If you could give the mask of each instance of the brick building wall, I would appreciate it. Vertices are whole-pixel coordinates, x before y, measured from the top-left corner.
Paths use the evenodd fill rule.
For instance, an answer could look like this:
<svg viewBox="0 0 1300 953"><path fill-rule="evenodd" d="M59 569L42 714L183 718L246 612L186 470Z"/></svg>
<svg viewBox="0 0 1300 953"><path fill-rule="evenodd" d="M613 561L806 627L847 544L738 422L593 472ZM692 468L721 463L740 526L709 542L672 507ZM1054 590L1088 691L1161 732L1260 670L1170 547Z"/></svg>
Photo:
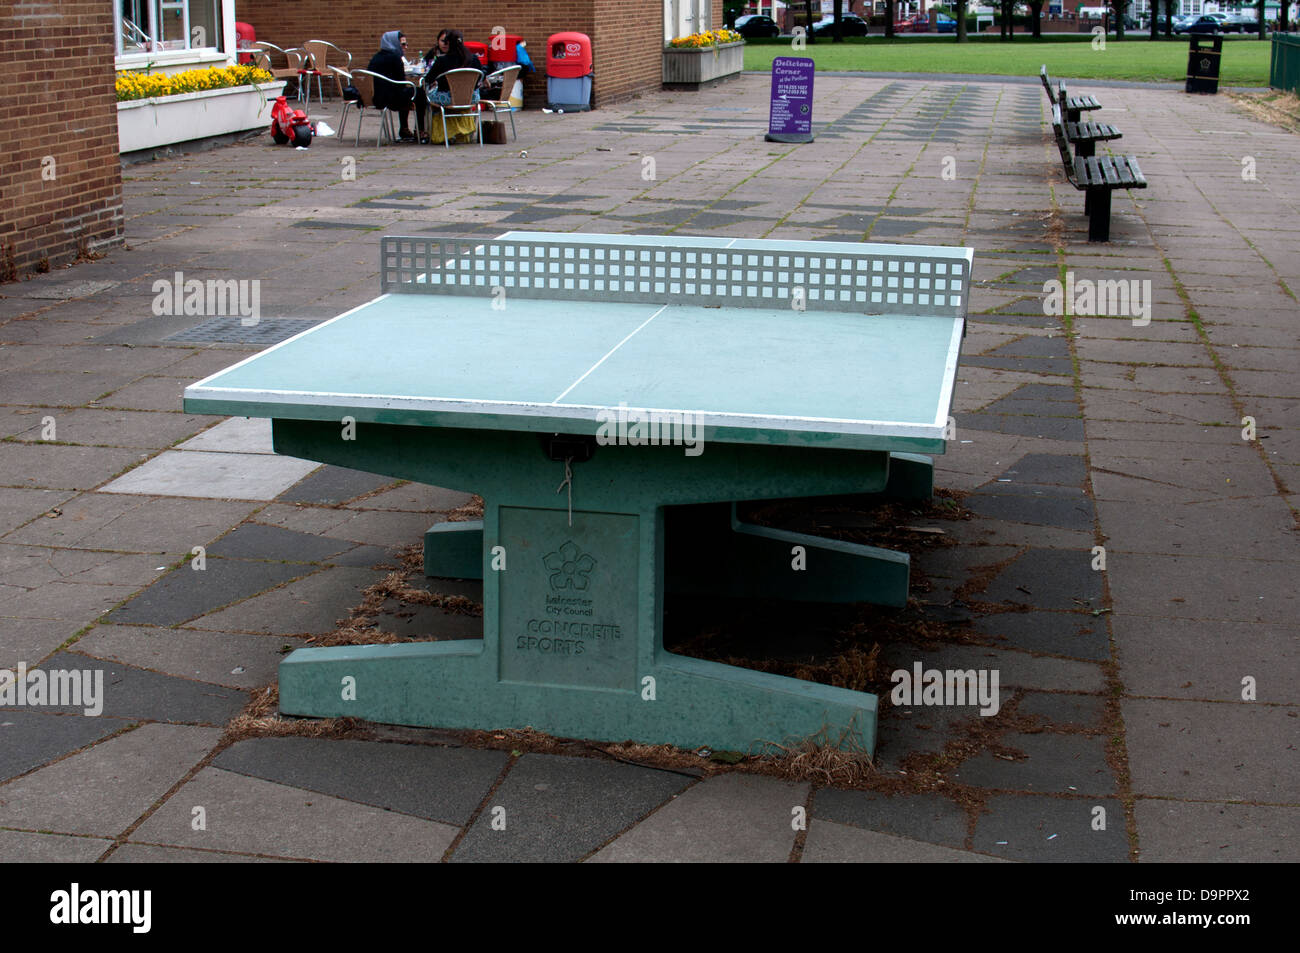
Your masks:
<svg viewBox="0 0 1300 953"><path fill-rule="evenodd" d="M123 232L122 194L114 85L114 37L113 4L107 0L8 0L0 5L0 61L5 64L6 95L0 98L0 128L5 129L5 148L0 153L0 282L72 261L80 254L121 240Z"/></svg>
<svg viewBox="0 0 1300 953"><path fill-rule="evenodd" d="M588 34L593 42L595 77L593 84L594 105L608 104L661 85L662 3L656 0L498 0L490 5L458 0L369 0L365 4L333 0L238 0L237 18L254 26L258 38L283 47L299 47L309 39L325 39L353 53L353 65L364 68L377 49L381 33L398 28L408 35L412 50L427 51L442 28L459 28L467 39L488 43L493 26L503 26L507 33L523 36L536 71L523 76L526 105L541 106L546 100L545 41L551 34L569 29ZM721 24L721 0L713 0L716 22Z"/></svg>

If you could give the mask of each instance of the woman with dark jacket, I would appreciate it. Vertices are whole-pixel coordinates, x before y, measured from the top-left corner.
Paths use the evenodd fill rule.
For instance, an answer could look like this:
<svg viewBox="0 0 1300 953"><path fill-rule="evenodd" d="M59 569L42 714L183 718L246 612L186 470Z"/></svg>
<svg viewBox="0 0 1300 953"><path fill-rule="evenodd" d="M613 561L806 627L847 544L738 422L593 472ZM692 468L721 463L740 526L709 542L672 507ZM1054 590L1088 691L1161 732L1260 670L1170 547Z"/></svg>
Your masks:
<svg viewBox="0 0 1300 953"><path fill-rule="evenodd" d="M394 81L390 83L385 80L376 79L374 83L374 107L387 108L398 113L400 121L399 138L404 141L414 141L415 137L409 129L408 117L413 103L413 90L407 85L397 85L407 82L404 56L407 45L406 36L399 31L390 31L383 34L379 51L372 57L367 68L371 71ZM423 92L418 86L414 94L414 102L417 112L417 128L423 133L423 107L425 103Z"/></svg>
<svg viewBox="0 0 1300 953"><path fill-rule="evenodd" d="M478 58L467 52L464 46L463 36L459 30L444 30L439 33L436 45L425 54L426 61L432 60L424 78L424 86L429 100L446 105L451 105L450 91L444 74L453 69L469 68L480 69ZM474 102L479 99L477 88L473 95Z"/></svg>

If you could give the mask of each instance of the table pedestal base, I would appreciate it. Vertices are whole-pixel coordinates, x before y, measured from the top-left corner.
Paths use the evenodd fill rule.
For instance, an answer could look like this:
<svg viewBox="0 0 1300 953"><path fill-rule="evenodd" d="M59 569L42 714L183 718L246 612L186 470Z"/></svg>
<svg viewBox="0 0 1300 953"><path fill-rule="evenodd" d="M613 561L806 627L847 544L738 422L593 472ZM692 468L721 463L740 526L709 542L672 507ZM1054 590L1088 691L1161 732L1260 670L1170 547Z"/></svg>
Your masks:
<svg viewBox="0 0 1300 953"><path fill-rule="evenodd" d="M285 715L348 716L389 723L486 730L530 727L561 736L758 752L766 741L790 745L828 729L828 741L874 750L877 700L871 695L676 655L662 647L662 599L667 589L820 601L873 601L900 606L906 599L906 555L738 522L731 500L889 492L914 498L929 489L928 461L918 457L892 461L888 452L716 443L698 457L685 456L680 447L600 447L578 463L573 438L549 442L535 434L367 424L357 428L355 441L341 440L334 422L275 420L273 430L276 451L434 485L477 490L486 500L483 521L437 525L426 535L426 570L436 575L484 579L484 639L295 650L280 666L280 706ZM572 507L560 486L571 472Z"/></svg>

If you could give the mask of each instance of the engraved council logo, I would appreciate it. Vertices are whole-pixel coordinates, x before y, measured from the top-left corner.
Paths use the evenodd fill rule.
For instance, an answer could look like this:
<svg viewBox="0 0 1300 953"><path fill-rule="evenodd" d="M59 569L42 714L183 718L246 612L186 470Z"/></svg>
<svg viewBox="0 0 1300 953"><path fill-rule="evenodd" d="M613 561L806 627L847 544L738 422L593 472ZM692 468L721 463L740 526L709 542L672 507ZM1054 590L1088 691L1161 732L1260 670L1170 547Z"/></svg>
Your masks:
<svg viewBox="0 0 1300 953"><path fill-rule="evenodd" d="M596 561L589 555L582 553L577 545L571 541L566 541L557 551L547 554L543 559L544 565L551 573L549 580L551 590L558 591L569 589L585 591L589 582L588 574L596 567Z"/></svg>

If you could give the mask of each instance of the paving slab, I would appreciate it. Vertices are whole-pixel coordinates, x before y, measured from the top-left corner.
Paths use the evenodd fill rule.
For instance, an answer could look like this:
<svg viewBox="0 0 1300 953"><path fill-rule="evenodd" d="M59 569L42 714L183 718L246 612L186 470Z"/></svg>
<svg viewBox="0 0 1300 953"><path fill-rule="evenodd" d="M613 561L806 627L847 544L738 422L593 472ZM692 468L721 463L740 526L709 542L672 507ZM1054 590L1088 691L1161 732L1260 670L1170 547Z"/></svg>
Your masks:
<svg viewBox="0 0 1300 953"><path fill-rule="evenodd" d="M989 602L1003 602L1043 609L1073 610L1103 607L1103 593L1100 573L1091 568L1093 557L1090 551L1030 549L995 575L991 581L976 597Z"/></svg>
<svg viewBox="0 0 1300 953"><path fill-rule="evenodd" d="M39 863L82 864L94 862L110 848L113 842L109 839L7 830L0 830L0 863Z"/></svg>
<svg viewBox="0 0 1300 953"><path fill-rule="evenodd" d="M1117 792L1115 779L1105 760L1105 738L1043 731L1033 734L1009 731L998 738L1000 744L1023 753L1026 757L1010 760L986 750L960 764L953 772L953 780L966 784L991 789L1093 795L1113 795Z"/></svg>
<svg viewBox="0 0 1300 953"><path fill-rule="evenodd" d="M901 669L911 672L915 663L920 662L925 669L998 672L1000 692L1015 688L1049 691L1101 692L1105 683L1100 666L1093 662L1030 655L1024 652L981 646L953 645L925 648L908 643L894 642L881 645L880 661L886 672Z"/></svg>
<svg viewBox="0 0 1300 953"><path fill-rule="evenodd" d="M1223 557L1207 554L1171 556L1117 553L1107 553L1107 576L1114 606L1143 615L1236 622L1293 623L1300 615L1300 594L1294 586L1295 562Z"/></svg>
<svg viewBox="0 0 1300 953"><path fill-rule="evenodd" d="M1084 429L1082 420L1070 417L1050 417L1040 416L1028 417L1020 415L981 413L956 414L957 431L968 430L985 431L1034 437L1059 441L1079 442L1084 439Z"/></svg>
<svg viewBox="0 0 1300 953"><path fill-rule="evenodd" d="M1279 496L1238 499L1202 499L1192 503L1167 502L1158 506L1136 501L1100 500L1097 505L1106 534L1106 548L1132 553L1191 554L1215 553L1223 556L1252 557L1266 554L1271 559L1300 560L1300 534L1295 533L1295 515Z"/></svg>
<svg viewBox="0 0 1300 953"><path fill-rule="evenodd" d="M123 625L98 625L73 644L77 652L160 673L217 685L247 690L263 687L275 681L279 664L290 651L305 646L305 642L294 637Z"/></svg>
<svg viewBox="0 0 1300 953"><path fill-rule="evenodd" d="M405 510L421 512L447 512L472 502L473 494L415 483L408 483L399 487L381 492L349 504L350 508Z"/></svg>
<svg viewBox="0 0 1300 953"><path fill-rule="evenodd" d="M1295 863L1300 860L1300 806L1293 805L1284 807L1228 803L1177 801L1139 798L1134 806L1139 838L1140 861L1152 863Z"/></svg>
<svg viewBox="0 0 1300 953"><path fill-rule="evenodd" d="M191 561L172 571L107 616L103 621L128 624L176 625L315 571L316 567L310 564L272 563L257 561L212 558L205 560L205 569L196 570Z"/></svg>
<svg viewBox="0 0 1300 953"><path fill-rule="evenodd" d="M787 863L796 835L793 809L806 804L809 786L760 776L733 773L717 776L698 783L591 857L591 862L756 862Z"/></svg>
<svg viewBox="0 0 1300 953"><path fill-rule="evenodd" d="M800 861L806 863L1005 863L1002 859L972 852L944 847L822 820L813 820L810 824Z"/></svg>
<svg viewBox="0 0 1300 953"><path fill-rule="evenodd" d="M1300 626L1275 624L1168 619L1120 612L1112 618L1121 681L1130 694L1230 702L1242 702L1243 678L1254 678L1257 698L1265 703L1290 705L1300 704Z"/></svg>
<svg viewBox="0 0 1300 953"><path fill-rule="evenodd" d="M1107 661L1111 654L1106 618L1086 612L1061 612L1030 611L1026 612L1008 612L977 616L973 624L976 631L994 638L1006 640L1007 646L1029 651L1068 656L1097 661Z"/></svg>
<svg viewBox="0 0 1300 953"><path fill-rule="evenodd" d="M425 531L432 525L445 519L439 515L417 512L381 511L361 511L339 523L330 527L329 532L331 536L356 542L386 547L398 547L422 543Z"/></svg>
<svg viewBox="0 0 1300 953"><path fill-rule="evenodd" d="M0 544L0 574L8 585L32 589L51 582L70 583L88 586L141 586L153 581L166 567L159 564L158 556L149 554L128 554L35 546Z"/></svg>
<svg viewBox="0 0 1300 953"><path fill-rule="evenodd" d="M503 751L380 742L302 738L257 738L238 742L220 753L212 764L221 769L460 827L467 824L511 757Z"/></svg>
<svg viewBox="0 0 1300 953"><path fill-rule="evenodd" d="M899 795L889 796L873 792L826 788L816 791L811 817L819 821L827 821L908 839L959 848L964 846L968 825L967 812L952 799L933 794Z"/></svg>
<svg viewBox="0 0 1300 953"><path fill-rule="evenodd" d="M356 548L356 544L314 534L302 533L260 523L245 523L207 548L209 554L217 557L302 562L324 562L344 551Z"/></svg>
<svg viewBox="0 0 1300 953"><path fill-rule="evenodd" d="M76 408L71 410L44 410L19 419L26 421L24 429L16 434L18 439L34 443L41 442L43 429L42 419L47 416L54 419L54 438L64 443L128 448L161 449L198 431L208 419L200 416L170 413Z"/></svg>
<svg viewBox="0 0 1300 953"><path fill-rule="evenodd" d="M1176 798L1295 803L1300 784L1300 761L1294 754L1300 747L1300 719L1295 708L1244 702L1230 704L1209 702L1125 698L1121 703L1130 767L1131 784L1134 794Z"/></svg>
<svg viewBox="0 0 1300 953"><path fill-rule="evenodd" d="M80 584L73 582L56 581L28 589L7 586L0 590L0 614L19 619L73 620L85 623L93 620L130 596L137 587L132 585Z"/></svg>
<svg viewBox="0 0 1300 953"><path fill-rule="evenodd" d="M1041 795L1006 794L989 796L976 825L973 841L974 850L1020 861L1068 863L1124 863L1130 858L1124 806L1117 800L1106 798L1063 798ZM1104 822L1104 830L1094 829L1094 825Z"/></svg>
<svg viewBox="0 0 1300 953"><path fill-rule="evenodd" d="M21 443L9 442L0 456L0 484L16 487L71 490L86 490L99 485L147 456L134 449Z"/></svg>
<svg viewBox="0 0 1300 953"><path fill-rule="evenodd" d="M437 862L458 832L456 827L210 767L204 768L154 812L132 835L130 842L231 851L332 862L420 863ZM205 808L206 830L194 830L192 826L194 807Z"/></svg>
<svg viewBox="0 0 1300 953"><path fill-rule="evenodd" d="M1017 713L1039 718L1045 725L1070 726L1095 731L1100 731L1105 705L1102 696L1060 693L1026 692L1021 695L1017 709Z"/></svg>
<svg viewBox="0 0 1300 953"><path fill-rule="evenodd" d="M193 546L206 544L245 518L255 507L248 503L135 497L114 494L86 493L59 505L58 517L36 520L7 535L3 542L162 554L189 555Z"/></svg>
<svg viewBox="0 0 1300 953"><path fill-rule="evenodd" d="M191 679L169 676L117 662L95 658L76 652L60 652L43 661L41 668L50 671L103 672L102 717L113 719L146 720L206 724L224 724L247 704L248 696L245 692ZM53 712L84 713L85 705L49 705L44 710ZM93 675L97 685L100 676Z"/></svg>
<svg viewBox="0 0 1300 953"><path fill-rule="evenodd" d="M364 589L382 580L385 572L353 567L330 567L260 595L255 595L227 608L203 614L185 623L188 628L208 629L288 635L296 633L322 634L332 631L340 620L348 617L351 609L362 602ZM263 563L250 565L277 566L278 564Z"/></svg>
<svg viewBox="0 0 1300 953"><path fill-rule="evenodd" d="M219 740L221 729L189 726L152 724L139 727L0 787L0 826L31 830L116 837L189 772Z"/></svg>
<svg viewBox="0 0 1300 953"><path fill-rule="evenodd" d="M176 449L198 451L273 454L271 431L271 422L269 418L254 418L236 417L227 419L179 445Z"/></svg>
<svg viewBox="0 0 1300 953"><path fill-rule="evenodd" d="M285 457L255 453L246 454L226 452L188 451L164 451L163 453L103 487L101 492L220 499L270 500L317 467L317 463Z"/></svg>
<svg viewBox="0 0 1300 953"><path fill-rule="evenodd" d="M0 781L10 779L100 740L122 728L121 722L75 714L56 714L43 709L0 706Z"/></svg>
<svg viewBox="0 0 1300 953"><path fill-rule="evenodd" d="M154 845L126 843L117 847L103 862L107 864L143 864L188 863L202 864L219 863L288 863L296 862L279 858L263 857L249 854Z"/></svg>
<svg viewBox="0 0 1300 953"><path fill-rule="evenodd" d="M156 376L145 376L118 388L92 402L92 406L115 409L181 412L183 403L183 391L193 380Z"/></svg>
<svg viewBox="0 0 1300 953"><path fill-rule="evenodd" d="M290 502L335 505L343 503L393 484L394 478L351 469L326 465L283 491L277 497L280 501Z"/></svg>
<svg viewBox="0 0 1300 953"><path fill-rule="evenodd" d="M496 789L452 855L452 862L484 861L537 862L574 861L582 858L683 790L692 780L680 774L597 759L529 754L516 760L502 784ZM493 821L504 816L505 830L493 829Z"/></svg>
<svg viewBox="0 0 1300 953"><path fill-rule="evenodd" d="M0 617L0 667L12 669L21 661L33 666L68 641L85 624L79 620L20 619Z"/></svg>
<svg viewBox="0 0 1300 953"><path fill-rule="evenodd" d="M1091 530L1095 524L1096 514L1093 502L1082 495L1082 491L1071 491L1078 495L1073 498L1059 496L1057 488L1030 490L1021 485L1025 492L1011 492L1003 489L1007 484L994 484L989 488L978 491L967 498L966 504L975 514L988 518L1084 532Z"/></svg>

